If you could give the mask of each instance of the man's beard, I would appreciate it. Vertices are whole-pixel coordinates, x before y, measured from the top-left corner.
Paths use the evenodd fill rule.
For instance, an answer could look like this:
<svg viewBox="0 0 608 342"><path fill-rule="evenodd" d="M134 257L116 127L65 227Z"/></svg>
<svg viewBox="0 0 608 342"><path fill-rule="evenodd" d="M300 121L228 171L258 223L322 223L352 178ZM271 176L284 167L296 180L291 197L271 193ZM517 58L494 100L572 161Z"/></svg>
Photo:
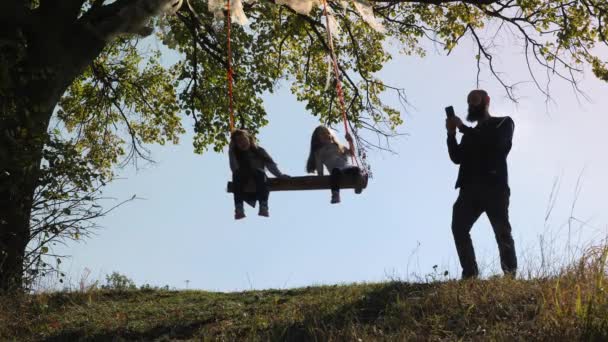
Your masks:
<svg viewBox="0 0 608 342"><path fill-rule="evenodd" d="M469 106L468 110L467 121L472 122L476 122L483 118L485 114L485 105L481 104L483 105L477 106Z"/></svg>

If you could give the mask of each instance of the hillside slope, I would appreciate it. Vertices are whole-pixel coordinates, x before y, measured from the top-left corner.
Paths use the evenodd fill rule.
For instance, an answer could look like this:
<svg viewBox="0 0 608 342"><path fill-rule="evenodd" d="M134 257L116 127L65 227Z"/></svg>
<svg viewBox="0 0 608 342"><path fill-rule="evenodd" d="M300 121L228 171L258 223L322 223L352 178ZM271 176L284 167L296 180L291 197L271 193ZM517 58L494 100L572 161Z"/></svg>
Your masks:
<svg viewBox="0 0 608 342"><path fill-rule="evenodd" d="M135 290L122 292L94 290L83 293L58 293L2 299L0 309L0 340L92 341L121 340L163 341L174 340L362 340L522 340L608 340L608 295L604 289L607 278L605 272L591 272L588 265L557 278L538 280L514 280L497 278L492 280L417 284L396 282L312 287L287 290L252 291L237 293L219 293L196 291Z"/></svg>

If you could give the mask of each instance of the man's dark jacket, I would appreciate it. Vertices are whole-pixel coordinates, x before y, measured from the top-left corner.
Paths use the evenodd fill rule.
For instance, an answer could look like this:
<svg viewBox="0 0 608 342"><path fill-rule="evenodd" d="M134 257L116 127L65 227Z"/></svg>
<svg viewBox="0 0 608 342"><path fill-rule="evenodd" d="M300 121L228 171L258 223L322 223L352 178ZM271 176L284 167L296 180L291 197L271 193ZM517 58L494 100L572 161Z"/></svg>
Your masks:
<svg viewBox="0 0 608 342"><path fill-rule="evenodd" d="M492 185L501 185L508 186L507 156L511 148L514 129L514 121L509 117L492 117L474 127L460 126L460 131L464 134L459 145L454 134L448 134L447 143L450 157L453 162L460 165L456 188L461 188L471 184Z"/></svg>

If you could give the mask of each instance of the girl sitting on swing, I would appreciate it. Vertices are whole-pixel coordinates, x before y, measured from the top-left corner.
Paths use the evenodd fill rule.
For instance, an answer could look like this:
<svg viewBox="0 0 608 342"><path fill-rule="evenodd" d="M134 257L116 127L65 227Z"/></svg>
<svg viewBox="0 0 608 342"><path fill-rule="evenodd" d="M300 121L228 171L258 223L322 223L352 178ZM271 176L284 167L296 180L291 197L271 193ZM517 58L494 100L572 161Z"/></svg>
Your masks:
<svg viewBox="0 0 608 342"><path fill-rule="evenodd" d="M252 200L255 204L255 200L259 201L259 216L269 217L268 199L269 195L265 170L268 169L274 176L286 178L289 176L282 173L268 153L261 147L256 144L254 137L250 135L248 131L244 130L235 130L231 136L229 151L229 157L230 165L233 175L232 179L234 188L235 217L236 221L245 217L244 201ZM244 189L251 180L255 183L255 194L246 194Z"/></svg>
<svg viewBox="0 0 608 342"><path fill-rule="evenodd" d="M354 146L352 137L348 132L345 137L349 145L348 149L339 143L329 128L324 126L318 126L312 134L310 152L307 163L306 169L308 173L313 173L316 171L319 176L323 176L324 172L324 167L326 167L330 173L331 195L331 204L340 203L340 198L339 187L341 175L356 175L361 173L360 169L349 164L349 156L354 155Z"/></svg>

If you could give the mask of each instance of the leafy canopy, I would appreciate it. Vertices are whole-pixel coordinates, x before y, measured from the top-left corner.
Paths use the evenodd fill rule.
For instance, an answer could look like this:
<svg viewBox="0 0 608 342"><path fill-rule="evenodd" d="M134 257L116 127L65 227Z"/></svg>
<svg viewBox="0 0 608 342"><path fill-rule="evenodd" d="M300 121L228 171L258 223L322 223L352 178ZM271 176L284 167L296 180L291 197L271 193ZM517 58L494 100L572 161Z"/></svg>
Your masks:
<svg viewBox="0 0 608 342"><path fill-rule="evenodd" d="M492 56L500 52L493 43L502 35L512 35L520 41L522 56L539 91L549 97L549 78L558 77L576 86L584 65L588 63L599 79L608 80L606 63L597 53L599 45L606 45L608 2L599 0L559 1L523 0L487 1L402 1L374 2L374 12L386 28L383 33L372 29L349 3L330 2L340 30L334 37L345 90L349 117L355 129L367 129L388 137L403 123L399 109L383 104L382 93L390 91L404 100L402 89L384 83L376 75L391 57L386 48L389 41L398 41L403 53L424 57L429 40L449 53L468 37L477 45L478 54L472 57L472 70L479 66L478 80L484 71L503 85L508 96L517 101L515 86L502 78ZM61 101L57 117L69 131L76 134L79 147L102 169L108 170L122 157L145 156L145 143L177 143L185 130L182 114L190 117L194 124L196 153L210 149L221 152L228 139L228 103L226 77L226 33L222 22L217 22L208 10L206 1L191 0L192 8L185 6L174 16L153 22L163 48L153 48L154 44L137 44L137 40L124 37L113 42L70 88ZM268 123L261 96L275 92L279 85L287 83L298 100L304 102L309 113L330 124L338 122L341 118L334 88L335 76L328 73L328 49L322 12L318 7L308 16L297 13L287 6L262 0L244 3L244 10L252 23L248 26L233 26L231 36L235 74L234 101L238 124L255 132ZM163 56L179 56L171 66L160 62ZM547 77L536 74L539 66L550 71ZM359 142L364 148L374 144L362 138Z"/></svg>

